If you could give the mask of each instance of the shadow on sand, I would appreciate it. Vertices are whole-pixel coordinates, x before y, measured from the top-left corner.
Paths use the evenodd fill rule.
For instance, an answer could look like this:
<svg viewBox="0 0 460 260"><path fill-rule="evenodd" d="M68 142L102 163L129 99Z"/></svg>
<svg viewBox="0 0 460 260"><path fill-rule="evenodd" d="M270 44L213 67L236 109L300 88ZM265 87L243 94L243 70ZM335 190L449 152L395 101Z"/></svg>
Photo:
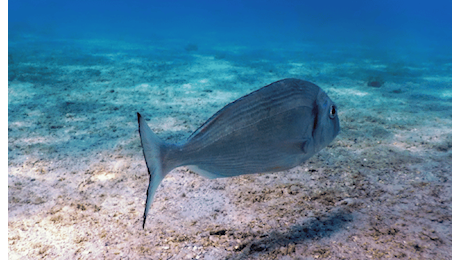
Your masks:
<svg viewBox="0 0 460 260"><path fill-rule="evenodd" d="M227 259L246 259L249 255L261 252L268 254L282 247L288 247L289 244L297 244L308 240L313 241L328 237L337 232L343 229L346 224L354 220L350 208L339 208L330 212L326 215L317 217L310 218L302 223L291 227L287 232L280 233L275 231L263 235L241 246L241 252L228 257Z"/></svg>

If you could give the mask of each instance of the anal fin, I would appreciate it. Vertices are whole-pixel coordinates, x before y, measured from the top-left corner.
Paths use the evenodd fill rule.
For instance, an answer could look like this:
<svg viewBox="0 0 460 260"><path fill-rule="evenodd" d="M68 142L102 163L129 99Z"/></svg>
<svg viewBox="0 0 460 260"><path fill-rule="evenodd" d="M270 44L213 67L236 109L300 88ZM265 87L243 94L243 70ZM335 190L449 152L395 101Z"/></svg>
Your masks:
<svg viewBox="0 0 460 260"><path fill-rule="evenodd" d="M228 176L224 176L217 173L213 173L202 169L195 165L188 165L187 168L188 168L192 171L195 172L200 175L206 178L211 179L226 177Z"/></svg>

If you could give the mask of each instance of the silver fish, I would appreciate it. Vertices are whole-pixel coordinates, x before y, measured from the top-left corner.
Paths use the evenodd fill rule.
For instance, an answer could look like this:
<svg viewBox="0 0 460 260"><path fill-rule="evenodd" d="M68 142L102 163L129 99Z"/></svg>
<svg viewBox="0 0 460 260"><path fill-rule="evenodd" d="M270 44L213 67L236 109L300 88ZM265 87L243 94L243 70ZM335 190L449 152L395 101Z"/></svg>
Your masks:
<svg viewBox="0 0 460 260"><path fill-rule="evenodd" d="M212 116L183 143L179 144L173 144L165 143L153 133L142 116L138 112L139 131L145 159L150 177L144 214L143 229L156 190L163 178L173 169L180 166L186 166L201 175L208 178L217 178L237 176L245 174L276 172L290 169L304 162L331 142L338 135L340 128L336 105L323 90L316 85L307 81L296 79L285 79L273 83L259 89L228 104Z"/></svg>

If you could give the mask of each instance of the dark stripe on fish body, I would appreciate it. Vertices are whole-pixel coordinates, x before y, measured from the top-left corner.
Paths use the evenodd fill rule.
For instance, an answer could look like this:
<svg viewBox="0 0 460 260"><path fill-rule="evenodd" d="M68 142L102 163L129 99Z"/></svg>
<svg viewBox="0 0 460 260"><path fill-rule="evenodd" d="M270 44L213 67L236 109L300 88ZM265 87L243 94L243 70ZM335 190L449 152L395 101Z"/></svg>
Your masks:
<svg viewBox="0 0 460 260"><path fill-rule="evenodd" d="M270 107L274 108L285 102L285 99L299 94L299 92L287 91L282 88L272 88L272 93L264 93L260 91L274 84L271 84L239 99L227 105L216 113L190 136L189 139L197 137L201 134L207 134L209 135L213 132L205 130L214 130L219 133L221 132L219 127L227 127L227 125L234 126L234 123L241 122L242 117L251 118ZM213 125L217 118L225 119L225 124L218 126ZM255 99L254 102L250 102L249 98ZM237 110L235 106L239 106ZM262 118L258 116L257 119Z"/></svg>
<svg viewBox="0 0 460 260"><path fill-rule="evenodd" d="M200 149L212 144L217 140L231 133L263 119L286 111L301 105L312 104L315 99L319 89L316 85L309 83L309 85L303 86L275 82L235 101L226 106L215 114L205 123L192 134L189 138L190 146L193 143L199 143Z"/></svg>
<svg viewBox="0 0 460 260"><path fill-rule="evenodd" d="M292 161L297 162L298 155L302 153L302 144L305 138L302 134L306 132L306 128L313 123L313 117L308 114L312 108L305 106L300 106L272 116L264 118L255 123L246 125L245 127L232 132L225 136L225 138L215 140L204 149L192 149L191 161L204 170L226 176L232 176L236 173L261 172L267 172L292 168Z"/></svg>

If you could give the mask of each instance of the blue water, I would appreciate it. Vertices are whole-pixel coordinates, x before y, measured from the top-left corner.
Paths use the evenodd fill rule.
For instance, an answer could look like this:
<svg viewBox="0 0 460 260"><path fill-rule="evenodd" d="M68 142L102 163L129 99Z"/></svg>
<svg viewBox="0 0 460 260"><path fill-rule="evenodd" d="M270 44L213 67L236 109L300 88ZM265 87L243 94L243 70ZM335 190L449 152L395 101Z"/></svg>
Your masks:
<svg viewBox="0 0 460 260"><path fill-rule="evenodd" d="M13 40L25 34L31 34L49 39L69 38L73 39L104 38L128 41L172 39L187 42L192 42L200 46L242 44L258 49L278 47L290 47L305 43L321 44L326 51L331 46L363 46L393 55L397 55L401 53L419 51L429 53L425 58L430 58L438 54L451 54L452 10L450 1L445 0L437 1L394 0L382 1L367 0L347 1L146 1L36 1L18 0L9 2L9 37Z"/></svg>
<svg viewBox="0 0 460 260"><path fill-rule="evenodd" d="M446 69L445 64L451 64L452 48L452 15L451 1L357 1L136 1L132 2L124 1L36 1L19 0L9 2L9 23L8 27L10 63L44 62L56 58L54 61L64 65L80 65L91 66L102 63L102 58L94 55L121 50L118 44L132 44L127 55L143 58L154 57L166 61L193 62L193 56L183 55L185 50L224 59L237 66L262 67L254 63L265 59L272 67L290 62L310 63L315 62L328 62L338 65L351 62L360 66L360 71L345 67L327 75L305 75L310 81L313 76L327 78L342 76L366 81L365 73L383 74L379 71L370 71L363 62L371 61L387 68L385 80L398 80L399 74L411 77L421 74L401 70L404 66L424 70L428 68L436 75L451 75L451 68ZM278 72L279 78L300 76L277 71L273 67L263 71ZM98 46L88 44L89 40L106 41ZM15 78L20 72L11 71L10 79ZM161 54L157 48L162 48Z"/></svg>

